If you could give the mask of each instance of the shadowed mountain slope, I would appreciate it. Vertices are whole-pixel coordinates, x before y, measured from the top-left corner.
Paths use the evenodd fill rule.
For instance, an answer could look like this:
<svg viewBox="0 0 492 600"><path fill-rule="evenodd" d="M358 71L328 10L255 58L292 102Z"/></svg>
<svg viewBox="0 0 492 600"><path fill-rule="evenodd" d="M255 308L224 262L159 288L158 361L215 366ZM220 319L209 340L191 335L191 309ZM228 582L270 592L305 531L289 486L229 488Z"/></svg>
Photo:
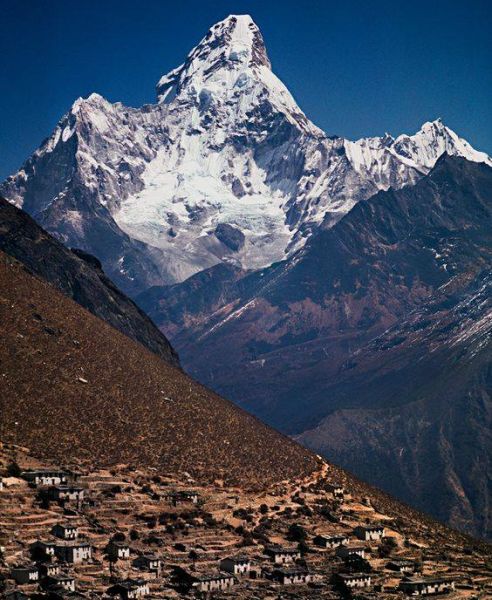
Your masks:
<svg viewBox="0 0 492 600"><path fill-rule="evenodd" d="M491 270L492 257L492 168L445 155L430 174L415 185L396 191L381 192L366 202L361 202L333 228L318 233L291 259L238 279L237 271L227 280L212 271L166 290L158 300L148 304L139 299L163 330L169 333L187 370L196 378L234 400L282 430L295 435L310 431L300 439L361 475L453 524L482 535L490 535L486 507L490 502L490 469L487 461L474 456L485 456L490 445L484 418L476 419L477 411L487 413L490 386L486 363L476 353L467 357L480 382L475 401L466 399L475 387L471 371L451 384L442 374L444 368L456 378L460 376L452 356L443 354L443 364L431 366L436 352L421 352L421 377L430 384L416 405L417 372L398 372L410 358L403 350L390 387L385 387L382 374L372 396L366 374L350 368L354 353L422 307L441 298L443 288L453 295L455 303L466 302L472 280ZM395 422L400 429L388 434L387 411L396 401L407 406L408 414ZM430 423L425 439L418 445L406 429L420 419ZM349 411L354 423L345 427L326 419L337 411ZM182 285L193 291L184 313L178 314ZM357 411L373 410L375 402L382 413L359 419ZM366 453L360 439L367 439L371 451ZM466 443L466 435L473 436L473 444ZM337 384L343 373L343 387ZM402 456L393 456L397 447Z"/></svg>
<svg viewBox="0 0 492 600"><path fill-rule="evenodd" d="M313 429L298 437L303 443L401 498L422 509L429 510L441 520L485 538L492 539L492 516L490 502L492 490L492 277L489 270L478 275L464 290L447 285L430 301L362 349L353 354L331 380L317 401L323 405L338 406Z"/></svg>
<svg viewBox="0 0 492 600"><path fill-rule="evenodd" d="M128 298L122 293L104 273L98 259L79 250L70 250L46 232L29 216L0 197L0 249L24 263L30 271L46 280L67 296L126 335L139 342L170 364L179 366L178 356L165 337L145 314Z"/></svg>

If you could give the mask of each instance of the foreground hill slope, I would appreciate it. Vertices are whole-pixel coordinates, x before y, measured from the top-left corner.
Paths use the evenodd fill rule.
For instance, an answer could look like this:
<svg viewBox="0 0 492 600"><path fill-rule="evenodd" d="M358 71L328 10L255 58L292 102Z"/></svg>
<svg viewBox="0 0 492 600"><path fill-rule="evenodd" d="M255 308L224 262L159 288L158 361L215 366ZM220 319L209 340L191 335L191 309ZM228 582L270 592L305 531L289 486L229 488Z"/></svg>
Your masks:
<svg viewBox="0 0 492 600"><path fill-rule="evenodd" d="M41 228L27 213L18 209L0 197L0 249L24 263L29 270L44 279L98 317L102 319L126 335L142 344L170 364L178 366L179 362L177 355L168 341L147 316L106 277L98 260L78 250L71 251Z"/></svg>
<svg viewBox="0 0 492 600"><path fill-rule="evenodd" d="M2 379L0 440L28 446L38 456L57 460L112 464L125 462L177 473L185 471L203 479L216 478L256 485L308 474L317 467L316 457L293 441L277 433L233 405L193 381L178 369L167 364L60 293L47 283L28 273L25 268L3 252L0 261L0 360Z"/></svg>

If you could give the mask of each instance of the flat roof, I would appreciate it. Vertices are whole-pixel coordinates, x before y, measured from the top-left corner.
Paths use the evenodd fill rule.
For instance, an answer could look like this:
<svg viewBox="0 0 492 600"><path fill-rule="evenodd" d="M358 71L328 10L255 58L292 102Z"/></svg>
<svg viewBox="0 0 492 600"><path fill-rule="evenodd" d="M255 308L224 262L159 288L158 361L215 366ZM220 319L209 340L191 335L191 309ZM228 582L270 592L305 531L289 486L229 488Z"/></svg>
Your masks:
<svg viewBox="0 0 492 600"><path fill-rule="evenodd" d="M298 548L294 547L288 547L273 545L274 546L270 546L266 547L266 551L267 551L275 553L298 553L300 552Z"/></svg>
<svg viewBox="0 0 492 600"><path fill-rule="evenodd" d="M273 570L273 573L280 573L286 575L292 575L305 574L305 575L309 574L309 569L305 567L293 567L289 568L277 568Z"/></svg>
<svg viewBox="0 0 492 600"><path fill-rule="evenodd" d="M217 572L219 573L211 574L190 574L194 577L199 581L212 581L218 579L231 579L229 578L235 579L233 575L231 573Z"/></svg>
<svg viewBox="0 0 492 600"><path fill-rule="evenodd" d="M240 555L236 556L228 556L220 560L229 560L237 562L251 562L251 558L245 555Z"/></svg>
<svg viewBox="0 0 492 600"><path fill-rule="evenodd" d="M440 583L450 583L454 581L454 579L449 577L428 577L430 578L407 579L403 579L401 583L419 584L419 585L423 584L427 584L427 585L431 584Z"/></svg>
<svg viewBox="0 0 492 600"><path fill-rule="evenodd" d="M57 542L54 544L58 547L73 547L71 548L80 547L90 547L90 543L88 541L80 540L66 540L68 541L63 541Z"/></svg>

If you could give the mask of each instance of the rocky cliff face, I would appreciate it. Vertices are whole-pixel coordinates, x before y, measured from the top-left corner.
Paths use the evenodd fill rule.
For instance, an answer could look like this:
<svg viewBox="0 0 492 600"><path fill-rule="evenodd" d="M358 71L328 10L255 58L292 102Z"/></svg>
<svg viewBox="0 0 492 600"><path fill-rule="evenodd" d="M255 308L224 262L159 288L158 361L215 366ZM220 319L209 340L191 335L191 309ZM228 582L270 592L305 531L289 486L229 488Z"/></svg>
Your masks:
<svg viewBox="0 0 492 600"><path fill-rule="evenodd" d="M446 155L426 178L401 190L382 192L357 206L334 227L320 232L289 260L252 274L225 273L216 267L147 300L146 307L165 330L167 326L186 366L193 374L272 423L372 481L444 519L482 535L490 535L487 513L482 510L490 500L490 490L483 477L490 467L475 456L490 452L487 418L476 415L488 415L490 392L487 306L482 290L473 302L479 312L467 321L462 310L473 300L473 279L491 270L492 168ZM423 337L415 357L404 342L408 336L402 324L433 305L443 327L423 316L420 330ZM474 353L465 338L460 348L469 348L464 356L452 340L461 326L464 334L475 321L480 324L479 352ZM190 294L183 311L179 310L185 288ZM397 332L385 342L378 337L388 330ZM471 431L477 432L472 444L465 441ZM381 353L366 345L375 339ZM398 347L398 360L387 349ZM462 355L463 369L456 368Z"/></svg>
<svg viewBox="0 0 492 600"><path fill-rule="evenodd" d="M97 94L76 101L52 134L18 172L0 186L5 197L35 217L48 230L70 246L79 247L99 257L111 278L126 291L136 294L152 286L177 282L224 261L243 269L258 269L294 254L321 224L332 226L359 201L390 187L397 188L413 183L429 171L443 152L490 163L489 157L475 150L438 120L424 125L414 136L370 138L354 142L328 136L308 120L280 80L273 74L261 33L249 16L231 16L213 27L179 67L161 78L157 86L158 103L137 109L110 103Z"/></svg>
<svg viewBox="0 0 492 600"><path fill-rule="evenodd" d="M145 347L173 366L179 366L178 356L168 341L147 316L105 276L98 259L80 250L69 250L38 226L32 218L0 197L0 249L24 264L27 270L48 281L51 285L95 315Z"/></svg>

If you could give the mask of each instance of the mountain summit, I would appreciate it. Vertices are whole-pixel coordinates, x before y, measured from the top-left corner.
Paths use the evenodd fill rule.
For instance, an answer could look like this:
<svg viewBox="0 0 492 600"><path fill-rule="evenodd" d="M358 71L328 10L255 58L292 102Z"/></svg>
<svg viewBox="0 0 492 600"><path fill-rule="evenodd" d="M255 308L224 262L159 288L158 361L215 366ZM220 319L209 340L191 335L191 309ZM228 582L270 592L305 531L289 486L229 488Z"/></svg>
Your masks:
<svg viewBox="0 0 492 600"><path fill-rule="evenodd" d="M214 25L180 66L161 78L157 85L157 103L136 109L109 102L97 94L76 101L54 131L18 172L0 185L0 193L33 216L46 229L66 243L96 255L112 279L127 292L137 293L152 286L177 282L223 261L243 269L257 269L293 255L320 226L331 227L360 200L365 200L377 192L412 184L428 173L443 152L492 165L488 155L476 151L441 122L426 123L414 136L364 138L354 142L326 135L306 117L282 82L273 74L260 30L248 15L233 15Z"/></svg>

